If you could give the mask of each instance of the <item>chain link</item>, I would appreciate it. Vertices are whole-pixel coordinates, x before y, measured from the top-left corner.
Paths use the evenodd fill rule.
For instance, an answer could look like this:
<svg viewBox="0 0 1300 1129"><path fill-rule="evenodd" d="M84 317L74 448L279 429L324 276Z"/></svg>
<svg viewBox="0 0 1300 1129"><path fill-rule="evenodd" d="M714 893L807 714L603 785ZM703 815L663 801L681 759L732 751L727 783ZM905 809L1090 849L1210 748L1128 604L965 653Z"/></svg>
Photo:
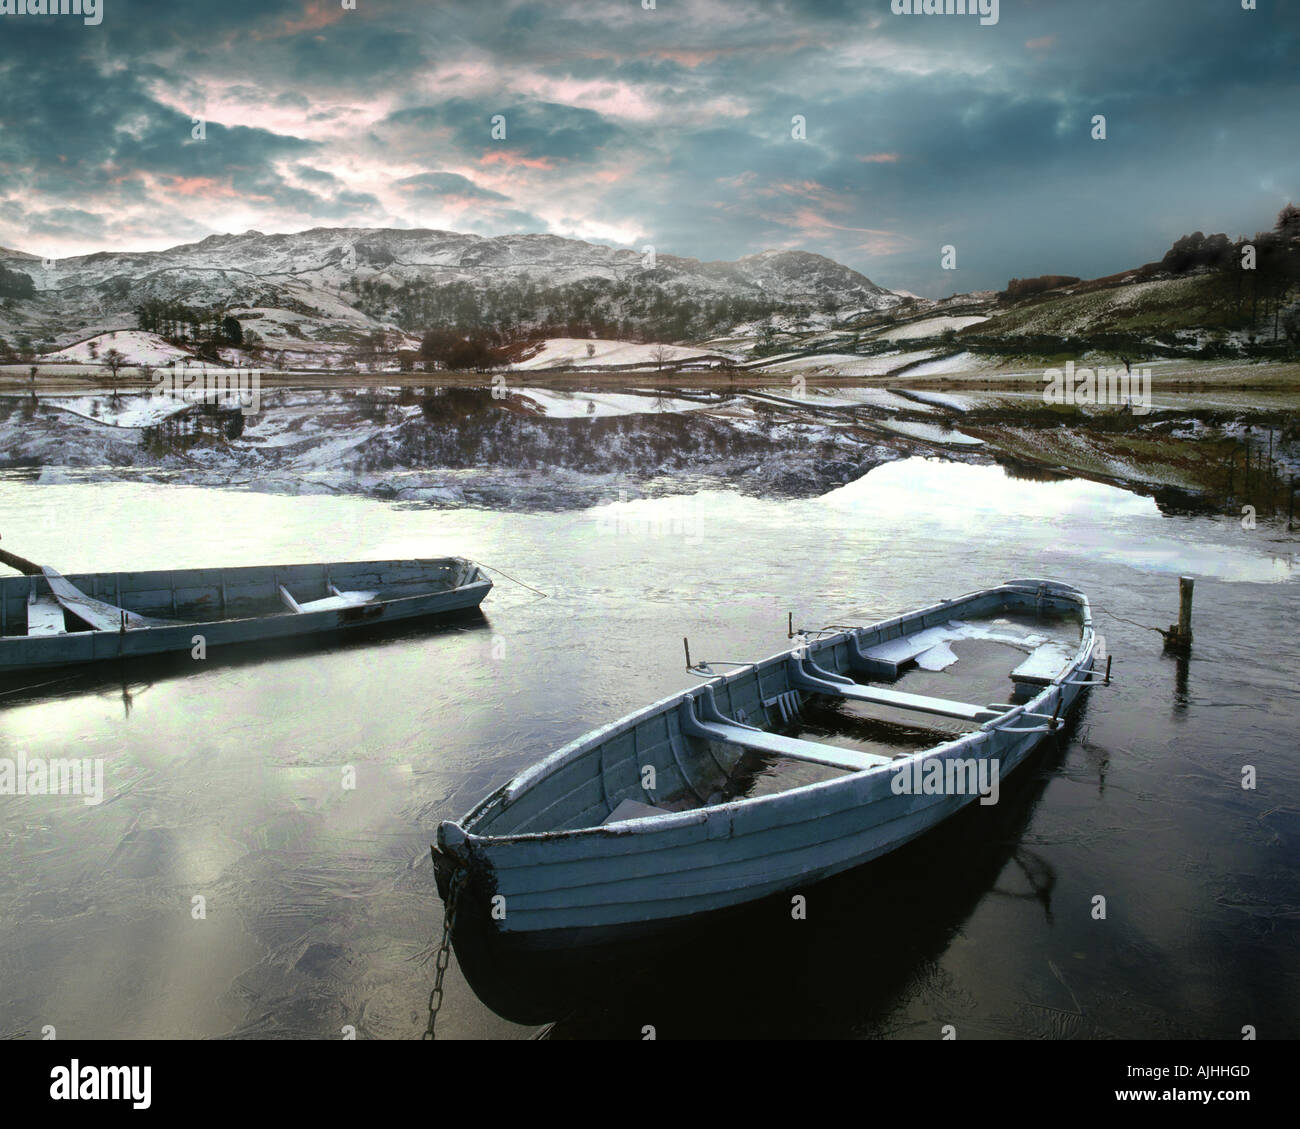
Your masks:
<svg viewBox="0 0 1300 1129"><path fill-rule="evenodd" d="M425 1040L434 1040L436 1019L442 1004L444 992L443 981L451 957L451 938L459 902L459 896L468 872L462 867L456 869L450 880L445 904L442 940L435 959L435 981L429 997L428 1006L429 1015L427 1025L422 1037Z"/></svg>

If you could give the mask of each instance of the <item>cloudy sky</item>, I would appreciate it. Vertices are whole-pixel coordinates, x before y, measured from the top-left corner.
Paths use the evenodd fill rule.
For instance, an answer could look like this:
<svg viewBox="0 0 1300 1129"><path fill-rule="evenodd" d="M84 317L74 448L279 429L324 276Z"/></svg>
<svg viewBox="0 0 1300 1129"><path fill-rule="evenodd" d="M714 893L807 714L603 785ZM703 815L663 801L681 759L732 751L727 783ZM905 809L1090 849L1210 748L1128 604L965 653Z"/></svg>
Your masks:
<svg viewBox="0 0 1300 1129"><path fill-rule="evenodd" d="M300 230L318 226L428 227L481 233L544 232L704 259L730 259L768 248L804 248L839 259L884 285L934 296L1004 285L1009 277L1061 272L1093 278L1159 257L1176 236L1195 229L1250 235L1300 192L1300 14L1292 0L1260 0L1255 12L1235 0L1001 0L995 26L970 16L894 15L889 0L653 0L474 0L231 0L102 0L102 22L89 27L78 16L0 15L0 244L50 257L106 249L158 249L220 232ZM957 248L957 271L940 269L941 247ZM1106 141L1091 139L1093 115L1106 115ZM493 115L504 115L505 138L492 137ZM800 114L807 137L791 136Z"/></svg>

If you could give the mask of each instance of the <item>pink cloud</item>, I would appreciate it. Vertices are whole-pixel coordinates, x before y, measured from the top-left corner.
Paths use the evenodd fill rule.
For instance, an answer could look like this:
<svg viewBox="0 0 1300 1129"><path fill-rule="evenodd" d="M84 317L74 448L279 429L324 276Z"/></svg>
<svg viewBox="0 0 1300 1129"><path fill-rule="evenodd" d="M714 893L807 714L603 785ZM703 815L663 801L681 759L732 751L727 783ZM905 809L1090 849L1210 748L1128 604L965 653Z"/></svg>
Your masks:
<svg viewBox="0 0 1300 1129"><path fill-rule="evenodd" d="M1046 36L1026 41L1025 46L1031 50L1046 50L1050 49L1056 45L1058 41L1057 35L1052 34Z"/></svg>
<svg viewBox="0 0 1300 1129"><path fill-rule="evenodd" d="M725 53L718 49L709 50L693 49L658 49L644 54L674 62L689 69L693 69L704 63L712 62Z"/></svg>
<svg viewBox="0 0 1300 1129"><path fill-rule="evenodd" d="M764 190L759 194L766 195L782 195L799 197L813 202L833 211L844 211L851 207L852 202L845 197L838 195L816 181L805 180L794 182L779 182Z"/></svg>
<svg viewBox="0 0 1300 1129"><path fill-rule="evenodd" d="M160 178L160 186L180 196L208 198L233 198L247 195L236 191L228 184L223 184L210 177L186 177L173 175ZM255 197L253 198L269 199L269 197Z"/></svg>
<svg viewBox="0 0 1300 1129"><path fill-rule="evenodd" d="M524 156L522 152L517 150L489 150L483 154L480 160L480 165L488 165L501 164L511 168L526 168L550 171L555 168L554 163L547 158L531 158Z"/></svg>
<svg viewBox="0 0 1300 1129"><path fill-rule="evenodd" d="M887 152L869 154L860 156L859 160L866 163L897 163L899 159L899 154Z"/></svg>
<svg viewBox="0 0 1300 1129"><path fill-rule="evenodd" d="M276 27L263 31L254 31L250 37L256 40L277 38L296 35L302 32L319 30L338 22L347 12L340 3L331 3L326 0L312 0L304 5L302 18L295 20L291 19Z"/></svg>
<svg viewBox="0 0 1300 1129"><path fill-rule="evenodd" d="M889 255L901 252L907 244L907 238L896 232L880 229L868 229L839 224L819 214L810 208L801 208L796 211L789 223L803 239L833 240L841 244L846 244L845 235L861 236L856 242L847 244L874 255Z"/></svg>

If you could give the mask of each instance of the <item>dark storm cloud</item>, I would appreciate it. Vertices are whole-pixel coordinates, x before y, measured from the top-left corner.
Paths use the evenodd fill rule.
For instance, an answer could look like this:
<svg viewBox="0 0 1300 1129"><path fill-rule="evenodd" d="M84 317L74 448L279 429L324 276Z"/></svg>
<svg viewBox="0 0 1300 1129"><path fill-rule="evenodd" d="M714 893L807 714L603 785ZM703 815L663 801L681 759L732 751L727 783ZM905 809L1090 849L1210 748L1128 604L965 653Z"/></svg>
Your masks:
<svg viewBox="0 0 1300 1129"><path fill-rule="evenodd" d="M62 236L87 233L102 234L106 231L106 222L103 216L80 209L63 207L30 213L29 218L30 230L35 234L45 236Z"/></svg>
<svg viewBox="0 0 1300 1129"><path fill-rule="evenodd" d="M469 199L502 201L508 198L502 194L481 188L462 175L443 172L430 172L404 178L396 182L398 187L417 197L436 198L450 196Z"/></svg>
<svg viewBox="0 0 1300 1129"><path fill-rule="evenodd" d="M454 96L438 105L409 108L391 114L379 127L430 129L445 133L460 153L480 155L498 148L543 161L591 161L623 132L595 111L551 103L504 103L486 98L474 101ZM498 117L505 136L494 137L493 130Z"/></svg>
<svg viewBox="0 0 1300 1129"><path fill-rule="evenodd" d="M298 179L320 184L334 186L342 183L339 179L329 172L300 164L293 167L293 172Z"/></svg>
<svg viewBox="0 0 1300 1129"><path fill-rule="evenodd" d="M158 0L107 0L99 28L61 20L14 20L1 26L0 242L83 236L81 250L139 231L143 217L178 237L235 223L286 231L329 219L494 231L549 230L607 241L654 242L662 251L706 259L735 257L771 246L799 246L835 257L890 285L931 293L1003 285L1009 276L1046 272L1102 275L1159 256L1174 236L1196 228L1247 234L1267 224L1300 184L1300 158L1293 141L1300 20L1273 4L1251 13L1230 0L1095 1L1002 0L995 27L967 17L893 16L887 0L661 0L653 12L635 4L362 1L354 12L328 0L235 0L201 7ZM211 106L205 143L190 139L190 115ZM939 270L940 246L958 247L958 272ZM1107 116L1107 141L1090 139L1093 114ZM506 139L491 138L492 115L505 115ZM790 137L794 114L806 120L807 140Z"/></svg>

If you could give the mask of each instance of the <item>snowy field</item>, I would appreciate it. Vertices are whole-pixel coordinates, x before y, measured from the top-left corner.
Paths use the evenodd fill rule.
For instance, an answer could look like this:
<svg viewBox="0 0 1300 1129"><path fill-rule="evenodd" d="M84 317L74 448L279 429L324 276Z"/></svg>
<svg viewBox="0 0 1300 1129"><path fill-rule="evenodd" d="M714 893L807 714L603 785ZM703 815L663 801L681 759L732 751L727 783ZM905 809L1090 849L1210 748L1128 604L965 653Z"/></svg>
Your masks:
<svg viewBox="0 0 1300 1129"><path fill-rule="evenodd" d="M43 357L42 361L52 363L69 363L102 364L104 354L113 348L125 356L125 365L147 364L157 366L192 358L190 353L169 343L154 333L136 330L120 330L93 337Z"/></svg>
<svg viewBox="0 0 1300 1129"><path fill-rule="evenodd" d="M970 316L945 316L930 318L894 327L877 335L880 339L896 341L938 336L948 329L958 330L988 320L988 316L978 315Z"/></svg>
<svg viewBox="0 0 1300 1129"><path fill-rule="evenodd" d="M539 352L512 366L513 370L524 371L570 366L577 367L638 366L654 369L661 361L665 363L678 363L686 360L712 358L721 360L721 355L704 352L696 348L667 345L637 343L606 339L553 338L544 342Z"/></svg>
<svg viewBox="0 0 1300 1129"><path fill-rule="evenodd" d="M909 352L899 352L873 356L863 356L855 354L826 354L789 358L775 358L771 363L761 366L761 370L766 373L778 373L867 377L884 376L896 369L914 362L931 360L935 354L929 350ZM751 371L760 367L752 365Z"/></svg>

